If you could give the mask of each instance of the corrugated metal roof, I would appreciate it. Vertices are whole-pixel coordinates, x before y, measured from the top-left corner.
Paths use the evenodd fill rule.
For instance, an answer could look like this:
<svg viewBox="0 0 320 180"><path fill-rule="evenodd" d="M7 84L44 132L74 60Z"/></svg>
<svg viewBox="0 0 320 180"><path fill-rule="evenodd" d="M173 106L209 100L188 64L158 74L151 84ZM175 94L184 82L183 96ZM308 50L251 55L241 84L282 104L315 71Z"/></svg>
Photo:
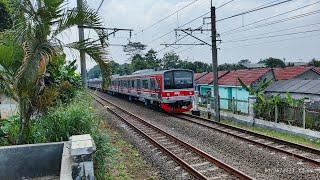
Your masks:
<svg viewBox="0 0 320 180"><path fill-rule="evenodd" d="M268 72L272 70L271 68L261 68L257 69L247 69L241 70L231 71L227 74L219 79L219 84L222 85L230 85L235 86L240 85L238 78L240 78L246 85L250 85L254 82L256 81Z"/></svg>
<svg viewBox="0 0 320 180"><path fill-rule="evenodd" d="M196 84L212 84L213 82L213 74L214 73L210 72L208 73L204 76L197 80L196 79ZM230 71L219 71L218 73L218 77L219 79L228 73Z"/></svg>
<svg viewBox="0 0 320 180"><path fill-rule="evenodd" d="M209 73L207 72L203 72L201 73L195 73L194 76L194 80L196 81L201 78L207 74Z"/></svg>
<svg viewBox="0 0 320 180"><path fill-rule="evenodd" d="M315 94L320 95L320 80L307 80L293 79L291 80L281 80L274 83L267 88L266 88L265 92L269 92L284 93L288 92L291 93L310 94Z"/></svg>
<svg viewBox="0 0 320 180"><path fill-rule="evenodd" d="M274 68L274 72L276 80L287 80L292 79L301 74L306 72L307 71L312 69L312 67L300 66L293 66L295 67L278 68Z"/></svg>

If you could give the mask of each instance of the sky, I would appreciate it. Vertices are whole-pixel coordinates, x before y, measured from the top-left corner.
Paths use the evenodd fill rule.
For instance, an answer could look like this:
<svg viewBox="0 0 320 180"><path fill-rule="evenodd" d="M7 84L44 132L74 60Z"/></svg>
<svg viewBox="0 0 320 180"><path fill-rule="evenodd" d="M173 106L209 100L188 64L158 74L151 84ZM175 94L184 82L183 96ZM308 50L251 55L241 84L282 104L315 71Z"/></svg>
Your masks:
<svg viewBox="0 0 320 180"><path fill-rule="evenodd" d="M229 19L217 22L217 33L220 34L221 43L217 42L218 48L218 64L229 63L236 63L240 60L244 59L248 59L255 64L261 59L272 57L283 59L286 61L308 61L314 58L320 59L320 1L316 0L294 0L287 3L255 12ZM211 63L211 47L206 45L198 46L172 46L165 48L162 43L173 43L178 39L184 36L183 31L176 34L173 30L179 28L197 28L203 25L203 29L210 29L210 20L206 18L204 26L202 17L182 27L182 25L210 11L210 0L105 0L99 11L104 23L105 27L116 28L128 28L134 30L130 40L128 32L120 32L109 38L109 44L117 44L126 45L129 41L136 42L140 42L147 45L147 50L152 48L158 52L159 59L166 53L174 51L184 60L191 61L199 61ZM234 1L216 10L216 18L218 20L274 2L276 0L234 0ZM109 58L121 64L130 62L129 58L123 51L123 47L119 46L111 46L107 49ZM73 28L63 35L63 39L67 42L77 41L78 37L78 32L77 28ZM203 32L194 32L193 35L211 44L210 32L205 31ZM188 36L177 43L185 43L198 44L202 42ZM97 9L102 0L87 0L89 7ZM85 37L89 37L94 39L98 37L93 31L85 30ZM218 7L230 0L215 0L212 5ZM69 59L78 58L78 53L73 53L67 52ZM96 64L91 60L87 60L87 69L91 68ZM76 0L69 0L68 5L69 8L76 6ZM155 23L171 14L173 15L159 23ZM195 3L179 11L178 10L195 1ZM262 20L263 21L253 24L252 23ZM229 31L236 28L239 28L234 31ZM301 17L303 13L305 17ZM285 13L289 11L293 12Z"/></svg>

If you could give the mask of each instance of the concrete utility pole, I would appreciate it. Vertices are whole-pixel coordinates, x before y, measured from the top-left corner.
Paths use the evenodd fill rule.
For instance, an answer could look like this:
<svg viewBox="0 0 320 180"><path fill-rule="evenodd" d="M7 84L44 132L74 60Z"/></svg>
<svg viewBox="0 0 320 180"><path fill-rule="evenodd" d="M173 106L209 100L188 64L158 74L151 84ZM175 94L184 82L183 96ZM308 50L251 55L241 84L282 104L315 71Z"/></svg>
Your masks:
<svg viewBox="0 0 320 180"><path fill-rule="evenodd" d="M214 90L215 106L214 105L215 111L215 117L216 121L220 122L220 99L219 95L218 76L218 62L217 51L217 47L216 43L217 41L216 20L215 7L212 6L212 0L211 1L211 27L212 45L212 61L213 79Z"/></svg>
<svg viewBox="0 0 320 180"><path fill-rule="evenodd" d="M85 52L82 50L80 50L80 61L81 71L81 75L83 87L87 87L87 78L86 63ZM79 41L83 41L84 39L84 31L83 27L80 27L84 25L83 24L79 24L78 26L79 32ZM77 0L77 5L78 9L82 9L83 5L83 0Z"/></svg>

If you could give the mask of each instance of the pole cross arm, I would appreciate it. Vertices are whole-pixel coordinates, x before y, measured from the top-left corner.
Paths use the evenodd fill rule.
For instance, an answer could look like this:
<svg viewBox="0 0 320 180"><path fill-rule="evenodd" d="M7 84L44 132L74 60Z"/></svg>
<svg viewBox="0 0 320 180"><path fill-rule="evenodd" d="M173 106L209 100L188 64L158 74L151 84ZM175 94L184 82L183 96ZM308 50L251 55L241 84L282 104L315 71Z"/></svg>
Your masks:
<svg viewBox="0 0 320 180"><path fill-rule="evenodd" d="M199 38L184 30L181 30L181 31L190 36L196 39L209 46L212 47L212 45Z"/></svg>

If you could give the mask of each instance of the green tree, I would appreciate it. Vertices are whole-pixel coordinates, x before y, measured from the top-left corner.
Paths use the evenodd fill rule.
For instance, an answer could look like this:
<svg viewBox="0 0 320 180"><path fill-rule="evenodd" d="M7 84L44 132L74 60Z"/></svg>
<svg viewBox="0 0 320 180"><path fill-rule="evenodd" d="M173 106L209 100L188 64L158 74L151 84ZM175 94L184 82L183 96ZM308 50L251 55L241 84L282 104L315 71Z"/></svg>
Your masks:
<svg viewBox="0 0 320 180"><path fill-rule="evenodd" d="M88 78L90 79L99 78L101 75L101 70L99 65L96 65L88 71ZM109 65L110 67L110 62ZM111 66L110 68L112 69Z"/></svg>
<svg viewBox="0 0 320 180"><path fill-rule="evenodd" d="M310 66L320 67L320 60L316 60L315 58L311 60L308 64Z"/></svg>
<svg viewBox="0 0 320 180"><path fill-rule="evenodd" d="M259 63L263 63L266 64L267 67L272 68L280 67L283 68L286 66L284 62L280 59L269 57L271 58L268 58L264 60L259 61Z"/></svg>
<svg viewBox="0 0 320 180"><path fill-rule="evenodd" d="M146 48L146 45L145 45L140 42L129 42L128 44L123 47L123 51L127 53L128 56L129 54L130 58L131 58L137 54L142 55L142 50L143 52Z"/></svg>
<svg viewBox="0 0 320 180"><path fill-rule="evenodd" d="M76 8L70 9L66 9L66 5L63 0L43 0L37 2L41 2L41 6L37 6L30 0L23 0L13 5L13 12L15 12L15 20L14 25L10 32L13 32L12 36L16 38L15 42L23 51L23 58L20 59L21 65L15 73L14 82L1 79L2 83L6 85L15 95L19 104L20 122L20 126L18 143L28 143L28 138L30 135L30 119L37 110L35 109L37 100L45 87L44 77L47 69L47 65L53 61L55 56L63 54L64 48L68 48L76 50L83 50L97 62L103 71L104 86L108 82L110 73L108 65L103 57L105 57L104 47L106 47L104 40L105 35L102 31L97 31L99 38L98 42L88 39L83 41L66 44L60 39L63 32L71 27L81 24L91 26L102 27L102 21L94 9L90 9L85 5L80 9ZM6 58L6 61L12 62L13 58ZM0 53L0 56L7 56L6 53Z"/></svg>
<svg viewBox="0 0 320 180"><path fill-rule="evenodd" d="M161 59L160 61L157 57L157 52L152 49L150 49L145 55L145 61L147 65L147 68L150 69L156 69L160 68L161 64Z"/></svg>
<svg viewBox="0 0 320 180"><path fill-rule="evenodd" d="M11 15L9 14L12 12L9 12L9 2L5 0L0 0L0 32L4 31L6 29L10 28L12 25Z"/></svg>
<svg viewBox="0 0 320 180"><path fill-rule="evenodd" d="M163 58L162 59L162 65L164 69L167 69L178 68L180 63L181 63L181 59L180 58L176 53L172 52L164 54Z"/></svg>
<svg viewBox="0 0 320 180"><path fill-rule="evenodd" d="M139 54L135 54L137 55L134 55L132 59L131 66L133 70L134 71L146 69L148 68L147 61L146 63L145 58L144 58Z"/></svg>
<svg viewBox="0 0 320 180"><path fill-rule="evenodd" d="M237 63L241 65L246 64L251 64L251 61L248 59L245 59L241 60Z"/></svg>

